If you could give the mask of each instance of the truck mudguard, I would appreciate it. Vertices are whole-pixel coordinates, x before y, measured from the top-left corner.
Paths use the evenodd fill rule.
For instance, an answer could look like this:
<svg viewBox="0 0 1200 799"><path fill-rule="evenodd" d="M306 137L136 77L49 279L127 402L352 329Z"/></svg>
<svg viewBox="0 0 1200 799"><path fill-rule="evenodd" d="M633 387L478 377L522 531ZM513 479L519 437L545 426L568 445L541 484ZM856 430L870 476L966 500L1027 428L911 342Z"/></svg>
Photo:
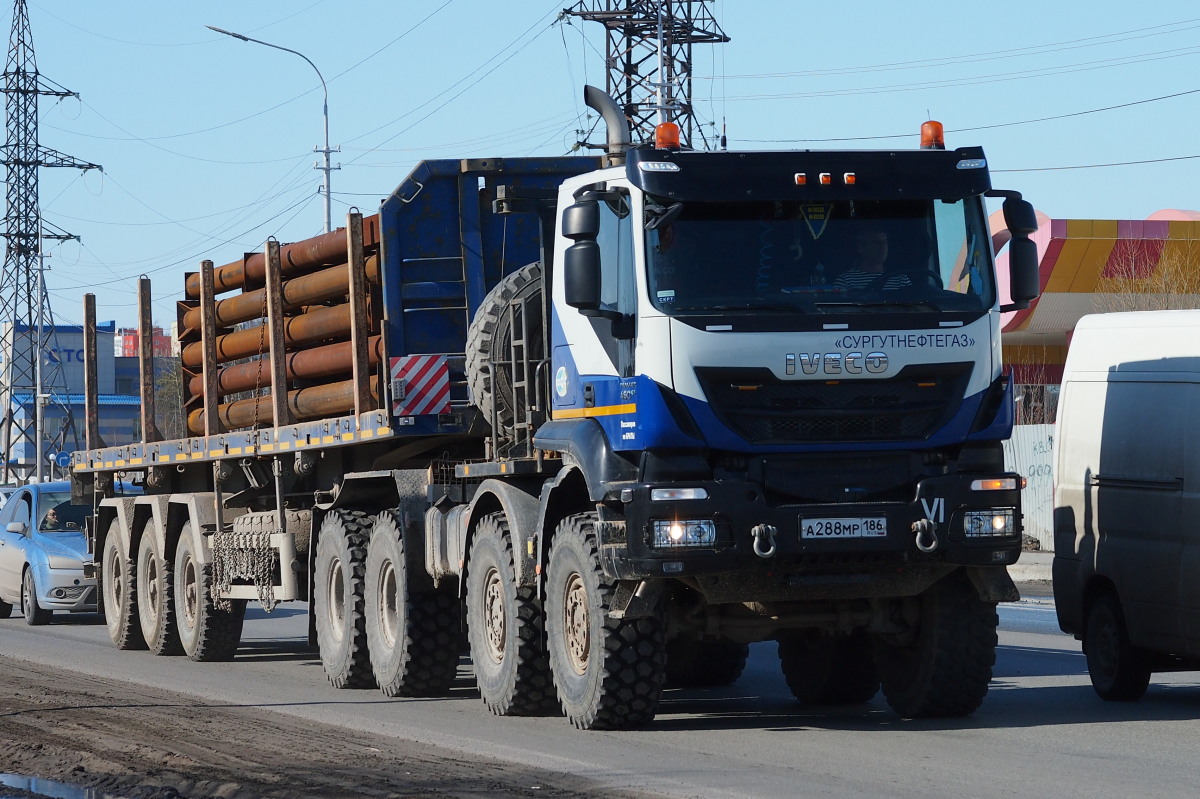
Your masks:
<svg viewBox="0 0 1200 799"><path fill-rule="evenodd" d="M557 451L563 454L565 462L577 466L585 478L590 499L596 502L602 501L609 486L613 483L635 481L639 475L637 465L615 452L601 427L594 419L580 418L550 421L543 425L534 437L535 444L539 449Z"/></svg>

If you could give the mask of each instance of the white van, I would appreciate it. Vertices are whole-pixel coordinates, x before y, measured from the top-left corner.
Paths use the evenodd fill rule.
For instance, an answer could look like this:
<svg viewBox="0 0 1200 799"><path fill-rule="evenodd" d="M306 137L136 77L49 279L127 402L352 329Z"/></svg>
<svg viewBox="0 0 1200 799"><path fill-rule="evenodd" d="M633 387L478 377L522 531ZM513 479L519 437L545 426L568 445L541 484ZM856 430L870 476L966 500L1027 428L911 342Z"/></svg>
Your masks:
<svg viewBox="0 0 1200 799"><path fill-rule="evenodd" d="M1103 699L1135 700L1145 693L1152 671L1200 669L1200 371L1200 310L1115 313L1085 316L1076 327L1065 366L1055 440L1054 542L1053 585L1060 628L1082 639L1093 687Z"/></svg>

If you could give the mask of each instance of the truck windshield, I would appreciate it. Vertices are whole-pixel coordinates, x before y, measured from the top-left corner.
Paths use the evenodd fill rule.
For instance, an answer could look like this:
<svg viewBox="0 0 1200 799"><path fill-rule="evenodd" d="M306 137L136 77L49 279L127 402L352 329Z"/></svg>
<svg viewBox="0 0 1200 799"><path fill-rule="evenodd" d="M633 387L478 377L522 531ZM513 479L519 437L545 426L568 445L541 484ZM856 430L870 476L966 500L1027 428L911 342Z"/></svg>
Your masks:
<svg viewBox="0 0 1200 799"><path fill-rule="evenodd" d="M681 203L648 197L646 215L646 239L650 298L657 308L670 315L825 313L852 313L884 310L903 312L981 312L991 308L996 296L989 237L978 197L963 201L915 200L807 202Z"/></svg>

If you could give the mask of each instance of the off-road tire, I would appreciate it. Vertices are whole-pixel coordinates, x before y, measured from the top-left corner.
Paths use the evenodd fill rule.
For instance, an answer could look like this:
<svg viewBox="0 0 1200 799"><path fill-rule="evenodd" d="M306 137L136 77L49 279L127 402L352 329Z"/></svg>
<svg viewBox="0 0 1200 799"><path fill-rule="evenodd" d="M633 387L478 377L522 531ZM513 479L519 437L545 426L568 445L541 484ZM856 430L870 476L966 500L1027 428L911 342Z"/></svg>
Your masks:
<svg viewBox="0 0 1200 799"><path fill-rule="evenodd" d="M31 626L41 626L49 623L52 618L52 611L40 607L37 600L37 593L35 580L32 569L26 568L22 578L22 607L25 623Z"/></svg>
<svg viewBox="0 0 1200 799"><path fill-rule="evenodd" d="M995 659L997 616L995 603L982 601L968 580L962 575L952 574L916 598L919 621L909 636L902 639L880 635L873 637L873 650L884 694L890 706L903 718L955 717L968 715L978 708L987 692Z"/></svg>
<svg viewBox="0 0 1200 799"><path fill-rule="evenodd" d="M136 564L136 581L138 616L140 628L148 649L155 655L177 655L182 653L175 617L174 572L171 561L164 557L150 522L143 531L139 543Z"/></svg>
<svg viewBox="0 0 1200 799"><path fill-rule="evenodd" d="M671 639L666 643L666 684L671 687L682 688L706 688L727 686L735 683L745 669L750 649L747 644L721 638L701 638L693 634L684 634Z"/></svg>
<svg viewBox="0 0 1200 799"><path fill-rule="evenodd" d="M119 520L114 518L109 526L101 552L100 601L104 611L105 623L112 643L118 650L139 650L147 648L140 627L137 607L136 574L133 561L129 556L122 538Z"/></svg>
<svg viewBox="0 0 1200 799"><path fill-rule="evenodd" d="M228 611L218 608L212 595L213 568L211 564L203 564L195 547L190 521L182 528L174 559L174 605L181 647L190 660L201 662L217 662L233 660L240 641L246 608L246 600L231 600Z"/></svg>
<svg viewBox="0 0 1200 799"><path fill-rule="evenodd" d="M778 651L782 671L788 686L795 698L804 704L819 705L852 705L866 703L879 691L880 681L872 654L870 639L860 631L847 635L830 635L815 631L799 631L782 635L779 640Z"/></svg>
<svg viewBox="0 0 1200 799"><path fill-rule="evenodd" d="M525 321L528 358L534 363L543 358L541 306L539 295L542 290L542 264L534 262L506 275L483 299L468 329L465 348L468 385L473 402L482 412L485 419L490 425L494 407L500 429L509 430L515 420L510 370L502 367L488 367L492 363L509 361L512 335L509 305L513 299L525 299L528 315Z"/></svg>
<svg viewBox="0 0 1200 799"><path fill-rule="evenodd" d="M324 518L319 531L313 585L313 606L318 647L325 672L332 685L337 688L369 688L375 685L370 663L366 630L365 597L365 565L367 544L372 518L361 511L333 510Z"/></svg>
<svg viewBox="0 0 1200 799"><path fill-rule="evenodd" d="M466 600L468 639L477 686L488 710L498 716L544 715L554 709L553 683L546 651L543 607L533 587L517 586L511 540L504 514L492 513L481 518L475 529L467 569L467 589Z"/></svg>
<svg viewBox="0 0 1200 799"><path fill-rule="evenodd" d="M663 627L658 617L617 619L608 616L616 584L604 576L600 563L595 530L597 518L593 512L566 517L557 527L549 552L546 582L547 641L556 690L563 711L573 725L581 729L620 729L640 726L652 721L657 710L666 674L666 650Z"/></svg>
<svg viewBox="0 0 1200 799"><path fill-rule="evenodd" d="M1111 701L1133 701L1141 698L1147 690L1152 672L1147 654L1130 643L1122 607L1116 596L1105 593L1097 596L1090 606L1086 617L1083 647L1093 688L1101 698Z"/></svg>
<svg viewBox="0 0 1200 799"><path fill-rule="evenodd" d="M434 588L431 580L423 570L418 571L406 554L403 512L398 509L383 511L375 517L366 556L365 588L366 594L366 626L369 655L374 678L385 695L393 697L425 697L446 695L456 677L459 654L459 604L455 594Z"/></svg>

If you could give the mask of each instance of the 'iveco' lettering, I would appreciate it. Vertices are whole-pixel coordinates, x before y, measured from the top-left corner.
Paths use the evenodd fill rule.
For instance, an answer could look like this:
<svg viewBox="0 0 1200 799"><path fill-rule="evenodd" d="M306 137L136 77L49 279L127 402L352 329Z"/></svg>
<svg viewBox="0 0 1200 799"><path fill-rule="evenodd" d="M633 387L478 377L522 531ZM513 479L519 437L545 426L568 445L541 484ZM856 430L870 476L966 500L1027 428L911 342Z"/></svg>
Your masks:
<svg viewBox="0 0 1200 799"><path fill-rule="evenodd" d="M785 353L785 375L795 375L797 362L803 374L813 375L819 372L832 375L841 374L861 374L865 371L872 374L878 374L887 370L888 358L884 352L870 352L865 355L861 352L843 353Z"/></svg>
<svg viewBox="0 0 1200 799"><path fill-rule="evenodd" d="M845 335L834 341L834 346L847 349L888 348L962 348L975 346L976 341L973 337L960 333L916 333L892 334L875 334Z"/></svg>

